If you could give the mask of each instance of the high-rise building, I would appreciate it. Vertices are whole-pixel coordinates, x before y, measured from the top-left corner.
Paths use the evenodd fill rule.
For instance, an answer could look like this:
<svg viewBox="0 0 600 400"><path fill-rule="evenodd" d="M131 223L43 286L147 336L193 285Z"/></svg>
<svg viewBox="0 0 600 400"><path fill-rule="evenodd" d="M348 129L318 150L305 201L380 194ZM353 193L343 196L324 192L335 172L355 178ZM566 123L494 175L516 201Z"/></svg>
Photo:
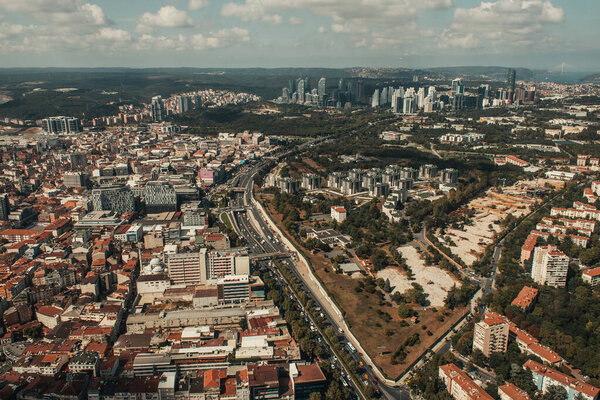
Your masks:
<svg viewBox="0 0 600 400"><path fill-rule="evenodd" d="M7 220L10 213L10 208L9 199L7 194L0 194L0 220L6 221Z"/></svg>
<svg viewBox="0 0 600 400"><path fill-rule="evenodd" d="M199 252L189 253L185 253L165 254L165 263L168 275L175 285L200 285L205 283L207 279L206 273L207 255L207 250L203 247Z"/></svg>
<svg viewBox="0 0 600 400"><path fill-rule="evenodd" d="M415 114L417 109L416 104L417 100L416 99L416 94L414 90L414 88L410 88L405 92L403 102L403 114L408 114L406 115Z"/></svg>
<svg viewBox="0 0 600 400"><path fill-rule="evenodd" d="M152 120L155 122L159 122L163 121L166 115L163 101L161 96L154 96L153 98L152 96L151 108Z"/></svg>
<svg viewBox="0 0 600 400"><path fill-rule="evenodd" d="M458 94L464 94L464 85L463 80L459 78L452 80L452 84L451 91L452 96L456 96Z"/></svg>
<svg viewBox="0 0 600 400"><path fill-rule="evenodd" d="M172 211L177 211L178 206L176 190L168 182L156 181L148 181L144 189L144 198L146 206L146 212L150 214Z"/></svg>
<svg viewBox="0 0 600 400"><path fill-rule="evenodd" d="M379 89L375 89L375 90L372 97L371 106L374 108L379 107L380 103L380 93Z"/></svg>
<svg viewBox="0 0 600 400"><path fill-rule="evenodd" d="M179 113L183 113L188 111L192 108L192 104L191 97L186 95L180 95L175 97L177 112Z"/></svg>
<svg viewBox="0 0 600 400"><path fill-rule="evenodd" d="M534 281L541 285L546 285L556 287L565 287L566 285L569 261L569 257L555 246L548 245L550 246L540 246L535 248L532 267L531 275Z"/></svg>
<svg viewBox="0 0 600 400"><path fill-rule="evenodd" d="M289 102L290 100L290 92L288 88L289 87L283 87L282 90L282 98L285 102Z"/></svg>
<svg viewBox="0 0 600 400"><path fill-rule="evenodd" d="M318 95L321 99L322 98L326 95L326 79L327 78L323 77L319 79L318 84Z"/></svg>
<svg viewBox="0 0 600 400"><path fill-rule="evenodd" d="M381 106L386 106L384 105L388 104L388 89L389 88L385 87L381 90L380 94L380 98L379 105Z"/></svg>
<svg viewBox="0 0 600 400"><path fill-rule="evenodd" d="M113 211L116 215L120 215L126 212L136 212L134 194L128 186L111 186L109 187L104 187L92 190L92 203L95 211Z"/></svg>
<svg viewBox="0 0 600 400"><path fill-rule="evenodd" d="M507 348L509 335L509 323L506 318L496 313L488 313L481 321L475 324L473 338L473 350L479 349L488 359L492 353L505 353Z"/></svg>
<svg viewBox="0 0 600 400"><path fill-rule="evenodd" d="M304 103L305 101L306 83L304 79L299 78L297 81L297 89L298 103Z"/></svg>
<svg viewBox="0 0 600 400"><path fill-rule="evenodd" d="M340 78L338 82L338 90L340 91L344 91L345 89L344 83L344 79L342 78Z"/></svg>
<svg viewBox="0 0 600 400"><path fill-rule="evenodd" d="M55 134L70 134L80 132L82 131L79 119L74 117L58 116L56 117L49 117L42 120L42 128L45 132Z"/></svg>
<svg viewBox="0 0 600 400"><path fill-rule="evenodd" d="M516 70L511 68L512 69L508 69L507 78L507 90L513 93L515 92L516 84Z"/></svg>
<svg viewBox="0 0 600 400"><path fill-rule="evenodd" d="M424 87L420 87L417 93L417 107L418 109L422 109L424 107L425 101L425 89Z"/></svg>

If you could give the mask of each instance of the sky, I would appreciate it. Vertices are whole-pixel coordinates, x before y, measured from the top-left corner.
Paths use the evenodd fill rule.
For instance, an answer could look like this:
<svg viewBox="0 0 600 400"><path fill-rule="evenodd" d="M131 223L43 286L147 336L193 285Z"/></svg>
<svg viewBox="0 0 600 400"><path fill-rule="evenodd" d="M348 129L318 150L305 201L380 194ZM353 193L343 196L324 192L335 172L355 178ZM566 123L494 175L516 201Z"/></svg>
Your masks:
<svg viewBox="0 0 600 400"><path fill-rule="evenodd" d="M600 33L600 0L243 0L0 0L0 67L337 67L404 67L411 68L478 65L512 66L553 70L563 62L571 72L600 71L600 44L596 39Z"/></svg>

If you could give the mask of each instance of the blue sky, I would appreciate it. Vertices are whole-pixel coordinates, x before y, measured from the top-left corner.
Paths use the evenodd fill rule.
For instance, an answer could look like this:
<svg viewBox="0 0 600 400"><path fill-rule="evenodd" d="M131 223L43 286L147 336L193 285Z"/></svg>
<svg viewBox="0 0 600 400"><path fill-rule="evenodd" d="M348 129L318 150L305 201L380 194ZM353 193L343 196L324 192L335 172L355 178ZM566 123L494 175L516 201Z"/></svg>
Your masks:
<svg viewBox="0 0 600 400"><path fill-rule="evenodd" d="M413 67L469 65L494 65L551 68L565 61L574 71L596 71L600 58L600 45L596 42L600 29L597 20L600 10L600 0L248 0L0 0L0 67L56 66L61 67L105 67L116 66L139 67L285 67L290 66L323 67L372 66Z"/></svg>

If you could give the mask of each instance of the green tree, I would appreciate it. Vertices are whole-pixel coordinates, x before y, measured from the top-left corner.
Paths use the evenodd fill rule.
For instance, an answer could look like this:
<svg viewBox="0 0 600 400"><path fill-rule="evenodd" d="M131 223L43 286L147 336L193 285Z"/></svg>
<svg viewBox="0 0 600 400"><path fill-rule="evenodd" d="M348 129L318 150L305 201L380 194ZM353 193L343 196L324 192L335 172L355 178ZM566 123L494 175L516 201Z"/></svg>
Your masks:
<svg viewBox="0 0 600 400"><path fill-rule="evenodd" d="M552 385L547 388L547 389L543 396L543 400L566 400L568 396L567 390L563 387L558 385Z"/></svg>

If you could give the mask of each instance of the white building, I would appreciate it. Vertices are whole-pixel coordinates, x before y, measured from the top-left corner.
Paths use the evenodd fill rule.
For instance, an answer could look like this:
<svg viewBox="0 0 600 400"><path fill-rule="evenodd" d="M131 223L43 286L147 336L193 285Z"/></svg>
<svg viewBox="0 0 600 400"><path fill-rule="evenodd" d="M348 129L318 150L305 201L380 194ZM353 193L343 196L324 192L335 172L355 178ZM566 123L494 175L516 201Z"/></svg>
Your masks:
<svg viewBox="0 0 600 400"><path fill-rule="evenodd" d="M541 246L535 248L532 267L531 276L536 283L543 285L547 285L555 287L565 287L568 270L569 261L569 257L567 256L555 246Z"/></svg>
<svg viewBox="0 0 600 400"><path fill-rule="evenodd" d="M331 218L339 223L340 223L344 222L347 216L347 212L345 208L341 206L332 206L331 209Z"/></svg>

